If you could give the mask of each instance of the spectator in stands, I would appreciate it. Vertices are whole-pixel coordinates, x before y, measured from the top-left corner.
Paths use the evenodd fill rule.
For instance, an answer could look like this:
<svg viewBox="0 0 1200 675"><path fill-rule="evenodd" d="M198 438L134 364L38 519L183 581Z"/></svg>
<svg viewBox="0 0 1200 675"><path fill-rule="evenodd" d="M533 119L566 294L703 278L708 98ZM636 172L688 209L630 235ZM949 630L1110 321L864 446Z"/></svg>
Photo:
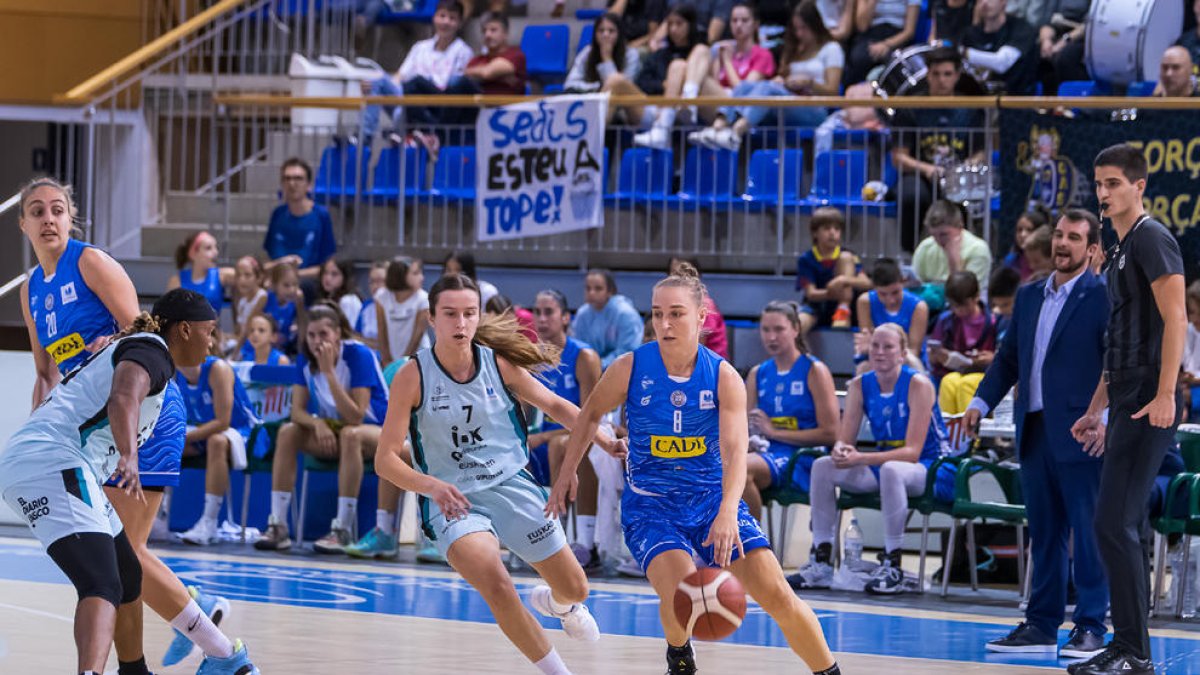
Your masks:
<svg viewBox="0 0 1200 675"><path fill-rule="evenodd" d="M1200 63L1200 0L1193 0L1192 7L1193 17L1197 24L1193 30L1182 33L1174 45L1183 47L1187 50L1193 63Z"/></svg>
<svg viewBox="0 0 1200 675"><path fill-rule="evenodd" d="M835 41L839 43L846 43L854 32L856 0L816 0L818 10L824 25Z"/></svg>
<svg viewBox="0 0 1200 675"><path fill-rule="evenodd" d="M738 0L730 11L729 26L732 39L713 43L710 52L711 58L710 73L701 86L701 95L728 97L740 84L766 81L775 75L776 65L773 53L758 44L759 21L755 8L745 0Z"/></svg>
<svg viewBox="0 0 1200 675"><path fill-rule="evenodd" d="M327 300L337 304L339 308L352 326L357 323L363 306L363 302L358 293L354 276L353 267L349 261L331 258L322 265L319 285L316 294L316 300Z"/></svg>
<svg viewBox="0 0 1200 675"><path fill-rule="evenodd" d="M817 327L851 328L850 306L856 290L864 290L870 286L869 279L863 274L859 257L841 246L845 222L841 211L833 207L820 207L813 212L809 225L812 235L813 246L798 257L795 289L803 293L804 304L801 317L802 335Z"/></svg>
<svg viewBox="0 0 1200 675"><path fill-rule="evenodd" d="M961 271L971 272L977 280L988 278L992 264L991 252L986 242L964 228L962 210L958 204L940 199L931 206L925 218L925 225L930 235L918 246L913 258L913 268L918 279L927 284L945 284L951 274Z"/></svg>
<svg viewBox="0 0 1200 675"><path fill-rule="evenodd" d="M820 19L816 0L803 0L792 13L790 30L786 33L781 53L779 74L769 80L743 82L733 89L732 96L753 98L800 95L838 95L845 54ZM826 117L825 109L817 107L766 108L749 106L730 107L720 110L711 127L687 135L690 142L713 148L737 149L748 130L764 123L775 124L777 115L782 115L784 125L810 127L819 125Z"/></svg>
<svg viewBox="0 0 1200 675"><path fill-rule="evenodd" d="M930 335L929 360L935 379L939 380L939 402L943 413L952 415L965 412L987 368L993 360L997 345L997 328L995 318L980 300L980 286L974 274L968 271L953 272L946 283L946 298L950 308L940 315Z"/></svg>
<svg viewBox="0 0 1200 675"><path fill-rule="evenodd" d="M946 434L934 387L926 376L905 365L908 340L902 329L894 324L882 324L872 333L870 348L871 370L849 382L840 429L830 456L820 458L812 465L811 492L813 549L809 561L787 580L795 589L830 588L833 578L833 544L838 526L837 491L839 487L855 493L879 493L884 524L884 564L875 571L866 585L867 593L891 595L905 592L901 555L910 499L925 492L928 468L946 452ZM856 444L864 417L868 421L877 449L860 451ZM953 474L939 472L935 485L936 494L952 493Z"/></svg>
<svg viewBox="0 0 1200 675"><path fill-rule="evenodd" d="M1184 408L1185 413L1190 413L1193 408L1199 401L1194 401L1192 397L1192 389L1200 384L1200 281L1194 281L1187 287L1186 298L1186 308L1188 319L1188 324L1179 380L1179 386L1185 403ZM1194 417L1189 415L1190 421L1195 421Z"/></svg>
<svg viewBox="0 0 1200 675"><path fill-rule="evenodd" d="M473 280L480 290L482 306L486 306L487 302L499 292L496 286L487 281L479 279L477 275L476 262L473 254L467 251L456 251L451 252L443 261L443 276L450 274L464 274Z"/></svg>
<svg viewBox="0 0 1200 675"><path fill-rule="evenodd" d="M618 294L616 282L611 272L604 269L590 269L585 278L585 304L577 310L572 326L572 333L576 338L592 347L598 353L605 368L618 357L642 345L644 325L641 317L629 299Z"/></svg>
<svg viewBox="0 0 1200 675"><path fill-rule="evenodd" d="M174 256L177 272L168 279L167 290L181 287L198 292L206 297L219 315L225 304L225 289L233 285L236 273L233 267L222 267L218 266L219 250L215 237L207 231L199 231L190 235L176 248Z"/></svg>
<svg viewBox="0 0 1200 675"><path fill-rule="evenodd" d="M247 450L252 427L259 422L242 383L235 375L229 363L215 356L208 356L201 366L177 367L174 379L183 394L187 413L187 429L183 456L205 456L206 465L204 505L201 517L181 538L184 542L196 545L210 545L218 541L218 521L221 507L229 487L229 470L245 470L247 463Z"/></svg>
<svg viewBox="0 0 1200 675"><path fill-rule="evenodd" d="M497 294L485 304L483 309L485 314L498 317L506 313L512 313L520 328L521 333L534 344L539 341L533 313L528 309L515 304L507 297L501 294Z"/></svg>
<svg viewBox="0 0 1200 675"><path fill-rule="evenodd" d="M1045 95L1057 95L1059 84L1064 81L1089 80L1090 76L1083 62L1085 47L1086 25L1091 0L1049 0L1043 14L1042 23L1033 25L1039 26L1038 40L1040 56L1039 73Z"/></svg>
<svg viewBox="0 0 1200 675"><path fill-rule="evenodd" d="M894 50L904 47L911 42L914 36L921 7L921 0L856 0L855 11L855 23L856 33L851 40L842 82L846 87L866 80L870 71L875 65L885 63Z"/></svg>
<svg viewBox="0 0 1200 675"><path fill-rule="evenodd" d="M525 55L519 48L509 45L509 23L506 16L492 12L486 12L481 19L483 30L483 51L468 62L464 75L474 86L474 91L467 93L478 93L496 95L525 95L527 80Z"/></svg>
<svg viewBox="0 0 1200 675"><path fill-rule="evenodd" d="M236 344L226 345L226 351L231 352L242 346L246 339L249 319L261 312L267 299L267 292L265 288L265 273L261 262L253 256L240 257L234 267L235 272L231 305L235 329Z"/></svg>
<svg viewBox="0 0 1200 675"><path fill-rule="evenodd" d="M686 3L671 7L664 23L667 37L664 45L646 59L634 82L617 73L609 78L608 89L614 95L640 95L696 98L710 67L710 52L701 35L695 28L695 9ZM627 121L632 125L651 128L634 136L634 144L665 150L670 144L670 128L674 125L677 109L672 106L629 106L626 110ZM693 105L685 111L694 114Z"/></svg>
<svg viewBox="0 0 1200 675"><path fill-rule="evenodd" d="M1037 34L1034 28L1021 18L1006 14L1007 0L978 0L979 21L966 29L959 43L965 48L965 61L972 66L985 71L990 79L1003 79L1003 93L1023 95L1034 93L1037 79L1038 60L1037 51Z"/></svg>
<svg viewBox="0 0 1200 675"><path fill-rule="evenodd" d="M700 343L725 359L729 359L728 346L728 335L724 318L711 295L706 293L702 303L707 312L705 320L701 326ZM699 267L696 261L675 256L670 259L668 273L670 275L675 274L680 264L685 262L693 266L699 275Z"/></svg>
<svg viewBox="0 0 1200 675"><path fill-rule="evenodd" d="M249 361L258 365L289 365L291 361L284 353L275 347L278 331L277 324L274 318L268 314L256 314L247 321L246 341L240 355L240 360Z"/></svg>
<svg viewBox="0 0 1200 675"><path fill-rule="evenodd" d="M278 327L278 333L276 346L287 354L292 355L298 352L297 338L300 325L303 321L305 305L298 272L293 264L281 263L272 268L270 276L271 286L262 310L265 313L273 317Z"/></svg>
<svg viewBox="0 0 1200 675"><path fill-rule="evenodd" d="M995 318L997 336L996 340L998 344L1004 339L1012 317L1015 299L1017 291L1021 285L1022 281L1016 270L1010 267L1002 266L994 269L989 279L988 290L988 299Z"/></svg>
<svg viewBox="0 0 1200 675"><path fill-rule="evenodd" d="M1193 60L1187 48L1180 46L1172 46L1165 50L1160 63L1160 73L1158 82L1153 93L1154 96L1160 96L1182 98L1194 97L1200 95L1196 85Z"/></svg>
<svg viewBox="0 0 1200 675"><path fill-rule="evenodd" d="M947 41L957 46L963 44L963 37L973 25L976 11L976 0L930 0L932 23L929 38L936 41Z"/></svg>
<svg viewBox="0 0 1200 675"><path fill-rule="evenodd" d="M923 213L932 200L935 185L947 170L960 163L981 163L985 154L984 119L980 111L960 108L940 109L898 110L894 119L892 161L901 174L897 185L901 226L901 243L904 250L911 251ZM961 74L962 64L958 52L951 48L939 48L926 53L928 92L929 96L953 96ZM977 273L987 274L987 269Z"/></svg>
<svg viewBox="0 0 1200 675"><path fill-rule="evenodd" d="M810 486L810 472L814 457L798 456L793 466L792 459L801 448L830 447L836 438L839 415L839 408L832 376L827 366L811 354L801 333L798 306L793 302L771 301L760 314L759 331L763 346L770 358L752 368L746 378L747 407L749 411L749 428L752 435L751 451L746 460L746 483L742 496L754 518L762 520L762 490L789 486L807 492Z"/></svg>
<svg viewBox="0 0 1200 675"><path fill-rule="evenodd" d="M313 169L307 162L297 157L292 157L285 161L281 169L282 192L284 203L275 208L271 215L263 247L270 261L265 266L268 272L277 264L286 262L296 267L301 279L314 279L320 274L320 266L337 252L331 216L326 208L313 202L309 195L313 187Z"/></svg>
<svg viewBox="0 0 1200 675"><path fill-rule="evenodd" d="M387 269L391 262L374 262L371 267L368 274L368 294L359 313L359 320L353 327L353 331L364 339L367 344L378 350L379 349L378 338L379 334L376 307L374 297L386 284Z"/></svg>
<svg viewBox="0 0 1200 675"><path fill-rule="evenodd" d="M1025 252L1031 270L1031 274L1026 281L1031 282L1044 281L1054 270L1054 265L1052 249L1053 230L1047 225L1036 228L1027 238L1025 244Z"/></svg>
<svg viewBox="0 0 1200 675"><path fill-rule="evenodd" d="M734 0L698 0L691 2L684 1L693 11L690 21L695 31L699 33L701 42L710 45L715 44L727 35L727 31ZM650 48L662 48L669 40L668 29L664 24L660 24L650 43Z"/></svg>
<svg viewBox="0 0 1200 675"><path fill-rule="evenodd" d="M609 89L609 80L613 75L620 74L628 81L635 81L641 67L639 50L627 45L620 29L620 17L608 12L595 20L591 44L584 47L577 55L564 83L564 90L569 93L586 93Z"/></svg>
<svg viewBox="0 0 1200 675"><path fill-rule="evenodd" d="M622 37L630 47L640 50L647 48L663 22L667 12L667 3L663 0L609 0L607 9L610 13L619 17Z"/></svg>
<svg viewBox="0 0 1200 675"><path fill-rule="evenodd" d="M875 327L887 323L895 323L905 330L908 337L908 348L911 354L920 355L924 353L924 340L929 320L929 309L925 301L905 288L902 270L897 262L890 258L880 258L875 264L869 276L874 289L859 296L857 302L857 314L860 331L856 336L856 352L866 358L869 347L869 338Z"/></svg>
<svg viewBox="0 0 1200 675"><path fill-rule="evenodd" d="M393 75L382 77L370 82L362 81L364 95L388 96L417 95L448 93L462 93L463 85L461 81L468 63L475 54L459 34L463 19L463 5L457 0L440 0L433 16L434 36L414 43L399 69ZM449 123L444 114L447 108L425 107L413 107L408 110L408 122L413 125L429 126ZM367 106L363 114L361 134L367 144L372 140L379 126L380 106ZM388 106L387 110L392 120L393 127L398 129L402 109L397 106ZM417 139L428 139L421 130L412 129ZM399 143L402 139L393 135L393 141Z"/></svg>
<svg viewBox="0 0 1200 675"><path fill-rule="evenodd" d="M289 549L292 543L287 526L287 518L297 473L297 455L302 452L325 461L338 461L338 508L330 532L315 542L313 549L319 553L344 553L344 547L354 542L357 525L357 500L362 480L364 458L373 456L387 407L388 392L374 351L353 339L348 324L335 305L321 303L309 310L302 355L296 364L303 374L305 385L293 385L291 420L280 428L276 442L272 473L271 511L266 532L255 544L256 549L277 551Z"/></svg>
<svg viewBox="0 0 1200 675"><path fill-rule="evenodd" d="M375 293L374 300L380 357L383 365L389 365L430 345L427 329L430 322L428 295L423 288L424 278L422 261L404 256L397 256L387 266L384 287Z"/></svg>
<svg viewBox="0 0 1200 675"><path fill-rule="evenodd" d="M1027 281L1033 272L1025 254L1025 248L1028 236L1037 228L1048 225L1050 221L1050 212L1040 204L1036 204L1020 216L1015 224L1014 231L1014 241L1011 251L1005 255L1002 264L1017 271L1022 282Z"/></svg>

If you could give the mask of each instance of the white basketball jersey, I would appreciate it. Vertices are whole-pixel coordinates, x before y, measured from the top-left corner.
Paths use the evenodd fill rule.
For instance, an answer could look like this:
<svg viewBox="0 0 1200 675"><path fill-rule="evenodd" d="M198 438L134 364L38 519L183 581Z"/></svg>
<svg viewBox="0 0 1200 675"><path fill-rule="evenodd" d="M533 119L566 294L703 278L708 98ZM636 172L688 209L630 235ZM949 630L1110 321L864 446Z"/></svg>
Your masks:
<svg viewBox="0 0 1200 675"><path fill-rule="evenodd" d="M109 422L107 410L115 371L114 357L117 344L132 339L152 340L167 348L160 336L148 333L139 333L113 342L68 373L18 430L12 435L0 460L0 484L10 485L27 478L79 466L86 466L102 485L116 469L118 453ZM145 398L140 407L137 431L137 443L140 447L152 433L162 405L163 391Z"/></svg>

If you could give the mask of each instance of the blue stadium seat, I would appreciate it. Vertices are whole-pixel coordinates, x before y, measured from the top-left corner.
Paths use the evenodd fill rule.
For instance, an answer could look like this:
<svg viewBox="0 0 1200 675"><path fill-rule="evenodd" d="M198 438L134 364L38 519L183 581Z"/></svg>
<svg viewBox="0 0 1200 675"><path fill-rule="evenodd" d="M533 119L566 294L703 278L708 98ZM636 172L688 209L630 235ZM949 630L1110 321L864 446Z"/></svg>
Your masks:
<svg viewBox="0 0 1200 675"><path fill-rule="evenodd" d="M834 150L818 154L814 163L814 176L807 201L811 207L826 206L844 207L873 214L890 216L896 214L896 203L887 201L878 202L862 199L861 192L863 185L870 180L868 165L868 154L866 150L853 149L849 150ZM891 177L885 165L882 178L885 182Z"/></svg>
<svg viewBox="0 0 1200 675"><path fill-rule="evenodd" d="M588 23L582 27L575 52L576 55L583 50L584 47L590 45L593 39L594 28L594 24Z"/></svg>
<svg viewBox="0 0 1200 675"><path fill-rule="evenodd" d="M441 148L434 170L431 190L419 193L429 196L436 202L473 201L476 193L475 146L449 146Z"/></svg>
<svg viewBox="0 0 1200 675"><path fill-rule="evenodd" d="M636 147L625 150L620 160L616 191L605 195L606 202L619 208L628 208L636 205L665 200L671 189L674 160L672 151Z"/></svg>
<svg viewBox="0 0 1200 675"><path fill-rule="evenodd" d="M383 10L377 18L377 23L381 24L402 23L427 23L431 22L436 10L438 0L414 0L413 10L407 11L395 11L388 9Z"/></svg>
<svg viewBox="0 0 1200 675"><path fill-rule="evenodd" d="M542 87L542 94L549 95L555 95L563 93L563 84L547 84Z"/></svg>
<svg viewBox="0 0 1200 675"><path fill-rule="evenodd" d="M313 190L314 200L321 204L336 203L343 198L352 200L362 189L370 159L371 152L369 146L360 152L359 146L346 143L336 143L323 150L318 168Z"/></svg>
<svg viewBox="0 0 1200 675"><path fill-rule="evenodd" d="M570 33L569 26L562 24L553 25L525 26L521 41L521 49L526 57L526 69L528 76L543 82L554 82L563 80L567 74Z"/></svg>
<svg viewBox="0 0 1200 675"><path fill-rule="evenodd" d="M374 172L372 187L367 193L376 204L388 203L393 204L398 201L400 193L401 149L390 145L380 151ZM407 199L414 197L425 187L427 171L426 151L422 147L404 147L403 151L404 163L404 193Z"/></svg>
<svg viewBox="0 0 1200 675"><path fill-rule="evenodd" d="M757 150L751 156L749 165L745 191L740 197L742 204L752 211L758 211L780 204L780 150ZM804 153L803 149L788 149L783 151L784 158L782 196L784 206L794 207L806 204L799 197L803 175Z"/></svg>
<svg viewBox="0 0 1200 675"><path fill-rule="evenodd" d="M1089 80L1073 80L1060 83L1058 91L1058 96L1063 97L1088 97L1102 95L1108 93L1108 88L1095 81Z"/></svg>
<svg viewBox="0 0 1200 675"><path fill-rule="evenodd" d="M1157 81L1139 81L1129 85L1127 89L1127 96L1132 97L1148 97L1152 95L1154 90L1157 85Z"/></svg>
<svg viewBox="0 0 1200 675"><path fill-rule="evenodd" d="M576 20L592 22L606 12L606 9L600 8L580 8L575 11Z"/></svg>
<svg viewBox="0 0 1200 675"><path fill-rule="evenodd" d="M690 210L706 207L722 208L728 205L734 197L738 170L737 152L728 150L715 150L697 147L689 150L685 158L680 190L678 194L668 197L667 204L672 207Z"/></svg>

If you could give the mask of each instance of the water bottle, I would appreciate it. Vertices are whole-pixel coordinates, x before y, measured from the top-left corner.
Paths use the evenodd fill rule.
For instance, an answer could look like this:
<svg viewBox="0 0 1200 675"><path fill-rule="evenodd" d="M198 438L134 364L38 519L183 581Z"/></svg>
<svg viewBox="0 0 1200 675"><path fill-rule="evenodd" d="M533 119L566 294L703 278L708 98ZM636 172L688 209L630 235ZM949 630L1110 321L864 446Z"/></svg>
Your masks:
<svg viewBox="0 0 1200 675"><path fill-rule="evenodd" d="M857 517L852 517L851 523L845 530L843 536L843 558L842 565L852 570L857 569L862 558L863 544L862 533L857 521Z"/></svg>
<svg viewBox="0 0 1200 675"><path fill-rule="evenodd" d="M1200 601L1200 539L1196 539L1192 543L1189 562L1188 584L1185 588L1181 589L1184 594L1181 618L1188 619L1193 618L1196 614L1198 601Z"/></svg>

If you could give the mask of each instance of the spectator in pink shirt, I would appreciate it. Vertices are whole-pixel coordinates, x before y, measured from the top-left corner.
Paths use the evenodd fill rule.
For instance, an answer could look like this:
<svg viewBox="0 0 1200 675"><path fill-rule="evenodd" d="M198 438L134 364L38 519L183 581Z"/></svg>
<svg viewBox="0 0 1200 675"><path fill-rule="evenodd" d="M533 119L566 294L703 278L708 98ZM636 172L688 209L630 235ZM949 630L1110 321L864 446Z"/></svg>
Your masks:
<svg viewBox="0 0 1200 675"><path fill-rule="evenodd" d="M716 95L727 97L731 95L732 90L742 83L768 80L775 75L776 64L771 52L758 44L759 21L754 8L746 1L735 3L730 14L730 30L734 39L720 41L712 46L711 74L702 87L701 95Z"/></svg>
<svg viewBox="0 0 1200 675"><path fill-rule="evenodd" d="M711 295L707 292L704 296L704 306L707 312L705 320L702 325L700 339L702 345L708 348L723 358L728 359L728 338L724 319ZM698 267L694 261L678 257L672 257L669 266L669 274L676 274L676 269L679 264L685 262L689 263L699 271Z"/></svg>

